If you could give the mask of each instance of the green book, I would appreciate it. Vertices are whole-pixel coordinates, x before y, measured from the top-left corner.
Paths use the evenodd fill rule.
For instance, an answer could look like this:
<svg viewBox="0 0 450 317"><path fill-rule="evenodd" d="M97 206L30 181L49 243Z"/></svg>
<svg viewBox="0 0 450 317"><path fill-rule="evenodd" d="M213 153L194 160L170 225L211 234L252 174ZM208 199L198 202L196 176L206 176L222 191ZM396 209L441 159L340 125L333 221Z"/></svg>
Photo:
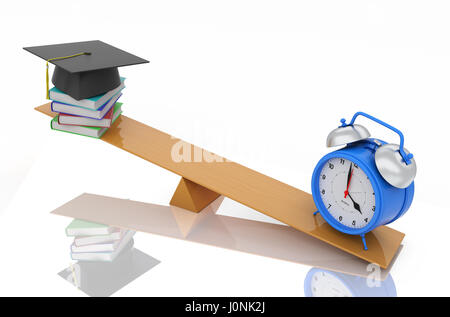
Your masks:
<svg viewBox="0 0 450 317"><path fill-rule="evenodd" d="M51 129L70 133L96 138L101 138L104 133L109 129L105 127L90 127L86 126L66 125L60 124L58 121L59 114L51 120ZM112 121L113 124L116 120L122 113L121 109L122 103L117 102L114 107L114 111Z"/></svg>
<svg viewBox="0 0 450 317"><path fill-rule="evenodd" d="M78 219L74 219L66 228L66 236L84 236L105 235L109 234L115 229L107 225L96 223L86 221Z"/></svg>

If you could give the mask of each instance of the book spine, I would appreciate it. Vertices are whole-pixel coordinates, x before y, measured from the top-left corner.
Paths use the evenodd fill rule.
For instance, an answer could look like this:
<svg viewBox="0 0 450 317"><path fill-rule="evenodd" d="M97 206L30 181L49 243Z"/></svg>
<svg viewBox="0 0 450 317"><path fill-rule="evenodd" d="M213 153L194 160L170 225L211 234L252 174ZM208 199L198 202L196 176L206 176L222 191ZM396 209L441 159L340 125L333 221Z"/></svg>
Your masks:
<svg viewBox="0 0 450 317"><path fill-rule="evenodd" d="M53 118L50 122L50 126L52 130L55 130L57 129L54 129L53 124L53 123L55 120L55 118ZM56 118L58 116L57 114Z"/></svg>

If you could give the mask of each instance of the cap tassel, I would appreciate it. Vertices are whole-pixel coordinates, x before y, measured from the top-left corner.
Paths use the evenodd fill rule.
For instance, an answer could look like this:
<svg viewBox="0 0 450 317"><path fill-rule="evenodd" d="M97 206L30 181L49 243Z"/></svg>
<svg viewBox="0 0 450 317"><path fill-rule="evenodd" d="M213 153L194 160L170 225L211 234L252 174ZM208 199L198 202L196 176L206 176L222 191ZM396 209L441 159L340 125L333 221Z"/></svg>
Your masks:
<svg viewBox="0 0 450 317"><path fill-rule="evenodd" d="M52 61L57 60L65 59L79 56L84 55L91 55L91 53L89 52L82 52L80 53L79 53L67 56L51 58L51 59L46 60L46 99L50 99L49 96L49 66L48 62Z"/></svg>

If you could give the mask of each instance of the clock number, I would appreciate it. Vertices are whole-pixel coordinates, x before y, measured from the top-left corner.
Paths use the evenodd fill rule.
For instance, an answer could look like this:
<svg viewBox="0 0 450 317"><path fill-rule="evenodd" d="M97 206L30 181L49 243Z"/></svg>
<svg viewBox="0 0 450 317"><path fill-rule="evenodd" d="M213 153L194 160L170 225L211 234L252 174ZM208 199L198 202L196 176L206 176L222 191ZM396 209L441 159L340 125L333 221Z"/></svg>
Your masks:
<svg viewBox="0 0 450 317"><path fill-rule="evenodd" d="M320 203L323 213L327 213L338 227L344 227L352 231L363 229L368 227L379 210L378 205L378 199L375 199L379 192L375 193L374 181L366 172L366 166L360 166L353 161L353 159L344 155L339 157L337 153L336 155L326 161L320 161L313 175L313 191L316 201ZM366 163L358 160L361 164Z"/></svg>

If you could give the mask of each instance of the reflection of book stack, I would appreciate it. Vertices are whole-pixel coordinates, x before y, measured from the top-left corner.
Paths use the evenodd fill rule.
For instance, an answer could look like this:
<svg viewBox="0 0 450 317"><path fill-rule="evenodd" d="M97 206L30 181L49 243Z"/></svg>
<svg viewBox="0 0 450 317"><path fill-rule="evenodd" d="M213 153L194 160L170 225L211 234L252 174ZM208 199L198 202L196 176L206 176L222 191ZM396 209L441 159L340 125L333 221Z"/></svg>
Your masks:
<svg viewBox="0 0 450 317"><path fill-rule="evenodd" d="M116 228L101 224L89 222L77 219L74 219L66 229L66 235L75 238L71 246L71 256L73 260L88 261L112 261L122 252L131 248L133 244L134 231Z"/></svg>

